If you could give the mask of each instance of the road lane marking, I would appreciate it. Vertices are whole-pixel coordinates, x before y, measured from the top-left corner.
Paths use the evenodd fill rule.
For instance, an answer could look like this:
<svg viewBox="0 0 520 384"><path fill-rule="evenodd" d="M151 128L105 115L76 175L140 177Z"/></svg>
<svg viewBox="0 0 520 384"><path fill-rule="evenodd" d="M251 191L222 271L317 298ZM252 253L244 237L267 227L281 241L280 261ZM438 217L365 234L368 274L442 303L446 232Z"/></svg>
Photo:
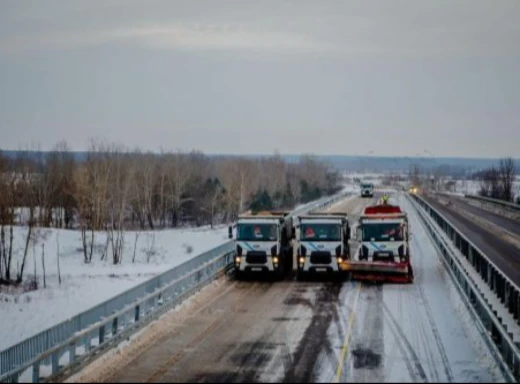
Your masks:
<svg viewBox="0 0 520 384"><path fill-rule="evenodd" d="M359 282L356 291L356 295L352 309L352 311L349 317L347 330L343 344L339 361L338 360L338 365L336 373L335 383L339 383L341 377L343 372L343 364L348 352L350 339L351 337L353 325L357 308L357 305L360 294L363 285Z"/></svg>

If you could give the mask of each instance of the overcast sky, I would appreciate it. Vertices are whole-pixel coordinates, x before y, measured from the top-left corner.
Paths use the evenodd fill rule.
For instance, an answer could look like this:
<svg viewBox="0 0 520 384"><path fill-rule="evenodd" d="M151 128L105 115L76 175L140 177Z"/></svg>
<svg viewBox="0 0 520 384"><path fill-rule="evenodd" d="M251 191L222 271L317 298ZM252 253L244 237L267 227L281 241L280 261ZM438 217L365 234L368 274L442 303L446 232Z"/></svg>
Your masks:
<svg viewBox="0 0 520 384"><path fill-rule="evenodd" d="M520 157L520 0L379 1L265 1L172 1L111 1L0 0L0 149L17 149L37 142L46 150L63 138L76 150L85 150L92 136L146 149L199 149L209 153L288 153L401 155L410 157L427 150L437 156Z"/></svg>

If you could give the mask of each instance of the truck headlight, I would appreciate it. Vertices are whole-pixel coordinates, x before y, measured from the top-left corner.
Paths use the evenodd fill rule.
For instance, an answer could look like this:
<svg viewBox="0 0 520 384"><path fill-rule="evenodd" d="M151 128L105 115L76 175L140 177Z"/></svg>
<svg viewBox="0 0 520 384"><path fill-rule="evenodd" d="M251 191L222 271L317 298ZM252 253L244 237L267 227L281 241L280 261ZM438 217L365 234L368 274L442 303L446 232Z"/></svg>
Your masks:
<svg viewBox="0 0 520 384"><path fill-rule="evenodd" d="M342 257L338 257L337 261L338 261L339 264L343 263L343 258Z"/></svg>
<svg viewBox="0 0 520 384"><path fill-rule="evenodd" d="M235 263L240 264L241 260L241 257L236 257L235 259Z"/></svg>
<svg viewBox="0 0 520 384"><path fill-rule="evenodd" d="M276 264L279 262L279 261L278 257L273 257L273 263Z"/></svg>
<svg viewBox="0 0 520 384"><path fill-rule="evenodd" d="M305 258L301 257L299 260L300 264L304 264L305 262Z"/></svg>

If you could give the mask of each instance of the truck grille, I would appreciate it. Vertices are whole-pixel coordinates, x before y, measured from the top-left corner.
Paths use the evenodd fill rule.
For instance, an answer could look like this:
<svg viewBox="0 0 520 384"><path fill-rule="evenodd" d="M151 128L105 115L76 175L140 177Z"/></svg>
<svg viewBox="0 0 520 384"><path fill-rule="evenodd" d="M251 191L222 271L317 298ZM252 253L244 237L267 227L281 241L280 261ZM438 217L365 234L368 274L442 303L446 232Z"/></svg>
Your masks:
<svg viewBox="0 0 520 384"><path fill-rule="evenodd" d="M314 264L330 264L332 260L332 258L330 252L312 252L310 258L311 263Z"/></svg>
<svg viewBox="0 0 520 384"><path fill-rule="evenodd" d="M246 262L249 264L266 264L267 262L267 257L266 252L263 252L253 251L248 253L246 257Z"/></svg>

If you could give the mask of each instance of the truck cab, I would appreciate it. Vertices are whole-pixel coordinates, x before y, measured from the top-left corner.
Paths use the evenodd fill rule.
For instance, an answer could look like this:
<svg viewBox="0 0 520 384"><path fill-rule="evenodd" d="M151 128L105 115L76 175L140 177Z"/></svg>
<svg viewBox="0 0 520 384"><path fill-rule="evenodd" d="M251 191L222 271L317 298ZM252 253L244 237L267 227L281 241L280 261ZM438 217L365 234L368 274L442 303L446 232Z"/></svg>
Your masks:
<svg viewBox="0 0 520 384"><path fill-rule="evenodd" d="M350 227L345 213L315 213L298 217L299 224L296 238L298 242L297 254L298 270L298 277L301 278L312 272L327 272L337 273L341 272L340 265L346 261L350 255L349 243L350 235Z"/></svg>
<svg viewBox="0 0 520 384"><path fill-rule="evenodd" d="M360 190L361 188L361 197L373 197L373 191L374 187L372 183L361 183Z"/></svg>
<svg viewBox="0 0 520 384"><path fill-rule="evenodd" d="M239 217L236 223L235 252L234 263L236 276L240 278L242 274L247 273L263 272L281 275L292 270L292 246L291 241L293 237L292 219L287 212L277 212L265 211L263 212L249 212ZM229 230L230 239L232 237L232 226Z"/></svg>
<svg viewBox="0 0 520 384"><path fill-rule="evenodd" d="M408 234L408 222L406 213L401 212L400 207L385 204L366 208L356 228L356 238L360 243L359 249L357 253L357 259L360 261L398 263L407 262L409 257Z"/></svg>

